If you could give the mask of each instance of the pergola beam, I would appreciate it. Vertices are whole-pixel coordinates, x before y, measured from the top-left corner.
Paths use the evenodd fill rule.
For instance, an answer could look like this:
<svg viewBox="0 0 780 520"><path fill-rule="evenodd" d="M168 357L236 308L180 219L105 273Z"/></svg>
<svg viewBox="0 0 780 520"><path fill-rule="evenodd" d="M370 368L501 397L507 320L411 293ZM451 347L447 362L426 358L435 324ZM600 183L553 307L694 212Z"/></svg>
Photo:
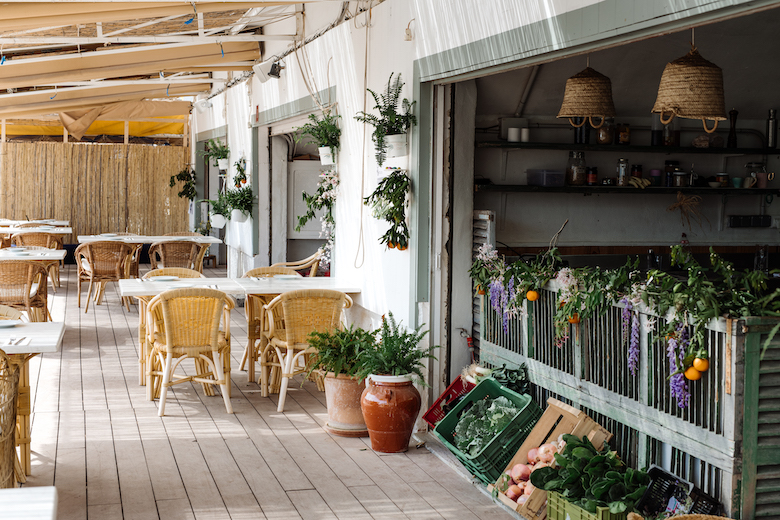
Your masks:
<svg viewBox="0 0 780 520"><path fill-rule="evenodd" d="M17 45L40 44L73 45L120 44L162 43L181 43L200 44L236 42L289 41L294 41L296 36L292 34L286 35L238 34L234 35L206 36L171 35L151 35L100 37L72 37L50 36L0 37L0 44L7 45L12 44ZM5 52L19 51L24 49L7 48Z"/></svg>

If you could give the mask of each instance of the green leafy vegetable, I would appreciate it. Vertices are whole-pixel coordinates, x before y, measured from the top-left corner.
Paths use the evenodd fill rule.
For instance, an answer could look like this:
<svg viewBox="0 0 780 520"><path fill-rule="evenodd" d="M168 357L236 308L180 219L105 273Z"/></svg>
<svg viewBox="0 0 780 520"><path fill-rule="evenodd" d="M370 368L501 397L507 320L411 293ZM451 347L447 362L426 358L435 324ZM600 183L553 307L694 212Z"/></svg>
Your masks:
<svg viewBox="0 0 780 520"><path fill-rule="evenodd" d="M455 428L455 439L458 449L472 456L478 455L494 437L510 424L512 420L520 411L510 400L502 396L492 399L486 399L475 402L472 407L461 416Z"/></svg>

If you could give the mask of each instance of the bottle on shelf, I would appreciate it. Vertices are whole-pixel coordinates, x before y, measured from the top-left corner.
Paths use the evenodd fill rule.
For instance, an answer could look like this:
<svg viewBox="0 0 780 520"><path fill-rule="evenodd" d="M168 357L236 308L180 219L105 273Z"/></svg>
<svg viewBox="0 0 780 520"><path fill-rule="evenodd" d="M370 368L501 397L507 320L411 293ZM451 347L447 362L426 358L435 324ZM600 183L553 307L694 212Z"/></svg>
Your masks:
<svg viewBox="0 0 780 520"><path fill-rule="evenodd" d="M664 171L665 175L664 184L667 187L674 187L674 173L675 169L679 166L679 161L671 160L667 160L664 164Z"/></svg>
<svg viewBox="0 0 780 520"><path fill-rule="evenodd" d="M617 125L615 134L616 144L623 145L631 145L631 131L629 123L623 123Z"/></svg>
<svg viewBox="0 0 780 520"><path fill-rule="evenodd" d="M632 165L631 168L631 176L635 177L642 178L642 165Z"/></svg>
<svg viewBox="0 0 780 520"><path fill-rule="evenodd" d="M669 124L664 125L662 135L663 133L663 146L673 146L675 147L680 146L680 134L678 118L675 117Z"/></svg>
<svg viewBox="0 0 780 520"><path fill-rule="evenodd" d="M620 186L629 186L628 178L629 180L628 164L628 160L625 158L619 158L616 169L617 185Z"/></svg>
<svg viewBox="0 0 780 520"><path fill-rule="evenodd" d="M568 163L566 171L566 185L578 186L585 185L587 179L586 176L586 165L584 155L584 153L579 151L570 151Z"/></svg>
<svg viewBox="0 0 780 520"><path fill-rule="evenodd" d="M767 148L776 148L777 144L777 128L776 109L769 109L769 115L767 121L766 137L767 141Z"/></svg>
<svg viewBox="0 0 780 520"><path fill-rule="evenodd" d="M587 186L596 186L599 184L598 179L598 174L597 167L587 167L586 170Z"/></svg>

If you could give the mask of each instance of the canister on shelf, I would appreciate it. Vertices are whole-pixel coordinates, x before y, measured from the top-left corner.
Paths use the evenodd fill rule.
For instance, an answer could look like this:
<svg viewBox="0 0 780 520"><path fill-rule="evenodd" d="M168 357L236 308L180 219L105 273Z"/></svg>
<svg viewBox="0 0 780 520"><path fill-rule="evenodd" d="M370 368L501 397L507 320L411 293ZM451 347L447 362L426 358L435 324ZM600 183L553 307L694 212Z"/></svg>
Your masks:
<svg viewBox="0 0 780 520"><path fill-rule="evenodd" d="M629 179L628 165L628 161L624 158L620 158L618 161L616 170L617 184L619 186L629 186L628 178Z"/></svg>
<svg viewBox="0 0 780 520"><path fill-rule="evenodd" d="M680 168L676 168L672 173L673 181L673 187L688 187L689 183L690 173L686 172Z"/></svg>
<svg viewBox="0 0 780 520"><path fill-rule="evenodd" d="M616 139L617 144L624 145L630 145L631 139L630 125L627 123L617 124Z"/></svg>
<svg viewBox="0 0 780 520"><path fill-rule="evenodd" d="M642 165L632 165L631 170L631 176L635 177L642 178Z"/></svg>
<svg viewBox="0 0 780 520"><path fill-rule="evenodd" d="M597 131L597 143L603 145L609 145L613 144L614 140L615 131L614 120L613 118L605 118L604 123Z"/></svg>
<svg viewBox="0 0 780 520"><path fill-rule="evenodd" d="M651 169L650 171L650 175L651 185L654 186L661 186L662 184L662 178L661 171L658 169Z"/></svg>
<svg viewBox="0 0 780 520"><path fill-rule="evenodd" d="M568 163L566 171L566 179L567 185L581 186L586 184L586 165L583 152L575 151L570 151Z"/></svg>
<svg viewBox="0 0 780 520"><path fill-rule="evenodd" d="M586 167L587 186L598 186L598 174L597 167Z"/></svg>
<svg viewBox="0 0 780 520"><path fill-rule="evenodd" d="M673 187L674 183L674 179L673 174L675 168L679 166L679 161L667 160L664 167L665 177L665 187Z"/></svg>

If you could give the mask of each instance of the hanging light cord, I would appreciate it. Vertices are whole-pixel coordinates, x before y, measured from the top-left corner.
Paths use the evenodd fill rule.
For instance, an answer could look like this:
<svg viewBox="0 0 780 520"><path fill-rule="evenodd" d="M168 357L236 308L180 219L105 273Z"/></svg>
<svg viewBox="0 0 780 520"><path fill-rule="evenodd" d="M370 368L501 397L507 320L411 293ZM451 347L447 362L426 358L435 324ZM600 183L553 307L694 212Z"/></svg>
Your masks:
<svg viewBox="0 0 780 520"><path fill-rule="evenodd" d="M365 188L365 168L366 146L366 124L364 121L363 126L363 134L361 160L361 176L360 199L360 226L358 240L358 246L353 264L355 268L359 269L364 265L365 257L364 228L364 211L363 196ZM364 96L363 103L363 112L365 113L367 106L367 78L369 47L369 33L372 11L372 7L370 3L366 16L365 33L364 74L364 85L363 92Z"/></svg>

